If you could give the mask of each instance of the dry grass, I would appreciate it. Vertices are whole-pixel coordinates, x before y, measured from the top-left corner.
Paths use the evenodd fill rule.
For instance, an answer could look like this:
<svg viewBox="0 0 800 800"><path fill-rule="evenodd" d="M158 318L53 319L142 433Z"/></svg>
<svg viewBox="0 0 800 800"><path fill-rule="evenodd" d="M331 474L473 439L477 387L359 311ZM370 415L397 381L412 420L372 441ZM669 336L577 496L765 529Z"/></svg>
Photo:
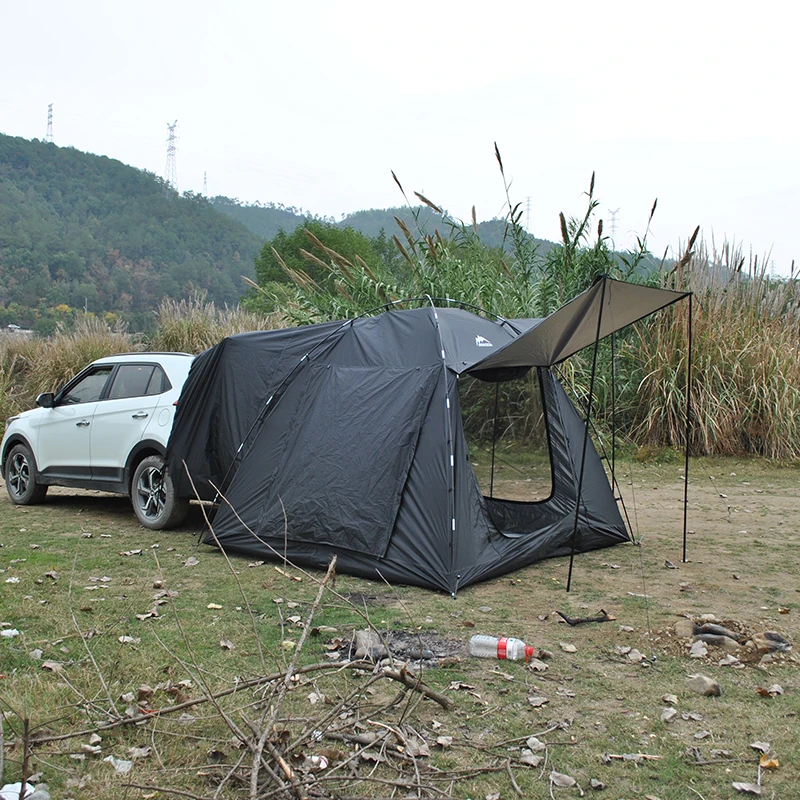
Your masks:
<svg viewBox="0 0 800 800"><path fill-rule="evenodd" d="M152 350L198 353L216 344L227 336L255 330L266 330L287 326L281 314L262 315L239 308L219 308L212 302L206 300L204 295L194 295L181 301L163 300L156 313L157 329L149 344Z"/></svg>
<svg viewBox="0 0 800 800"><path fill-rule="evenodd" d="M800 284L797 279L772 280L755 257L745 258L740 249L726 243L718 252L701 243L686 264L665 277L665 284L694 292L693 345L692 451L696 454L755 454L777 459L792 460L800 458ZM635 408L631 434L638 443L681 444L685 438L687 331L688 304L684 303L640 328L638 341L630 357L643 374L632 402Z"/></svg>

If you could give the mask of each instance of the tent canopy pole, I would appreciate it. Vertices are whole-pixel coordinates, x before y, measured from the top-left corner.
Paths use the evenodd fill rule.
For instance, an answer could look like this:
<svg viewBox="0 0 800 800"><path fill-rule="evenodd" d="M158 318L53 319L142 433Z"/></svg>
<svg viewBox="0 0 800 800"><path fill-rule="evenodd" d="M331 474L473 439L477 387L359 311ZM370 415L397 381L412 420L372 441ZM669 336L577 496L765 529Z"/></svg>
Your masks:
<svg viewBox="0 0 800 800"><path fill-rule="evenodd" d="M582 449L573 528L571 540L571 550L566 591L570 592L580 510L587 449L596 371L605 296L606 284L604 280L601 291L601 297L598 312L596 334L594 343L589 392Z"/></svg>
<svg viewBox="0 0 800 800"><path fill-rule="evenodd" d="M691 398L693 374L692 368L693 346L693 330L692 326L693 308L693 294L689 292L688 319L688 346L686 380L685 445L684 487L683 532L683 547L682 560L685 564L687 560L688 507L688 490L691 425Z"/></svg>

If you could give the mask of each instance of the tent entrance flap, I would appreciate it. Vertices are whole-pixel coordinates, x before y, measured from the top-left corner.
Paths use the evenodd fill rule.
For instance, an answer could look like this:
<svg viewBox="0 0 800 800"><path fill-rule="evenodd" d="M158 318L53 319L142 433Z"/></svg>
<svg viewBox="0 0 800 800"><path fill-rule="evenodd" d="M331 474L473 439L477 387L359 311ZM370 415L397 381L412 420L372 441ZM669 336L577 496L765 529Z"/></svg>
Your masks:
<svg viewBox="0 0 800 800"><path fill-rule="evenodd" d="M282 537L284 531L295 541L328 546L383 557L389 544L400 502L426 413L442 369L441 365L406 368L350 367L332 364L310 366L291 424L292 429L260 513L257 531L260 536Z"/></svg>

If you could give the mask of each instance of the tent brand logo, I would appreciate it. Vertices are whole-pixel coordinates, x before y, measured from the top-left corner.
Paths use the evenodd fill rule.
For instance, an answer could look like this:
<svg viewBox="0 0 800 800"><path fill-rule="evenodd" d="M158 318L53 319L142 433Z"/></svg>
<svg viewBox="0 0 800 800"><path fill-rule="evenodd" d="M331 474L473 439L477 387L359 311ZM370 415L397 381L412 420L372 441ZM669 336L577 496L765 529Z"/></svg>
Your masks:
<svg viewBox="0 0 800 800"><path fill-rule="evenodd" d="M475 342L476 346L481 347L493 347L493 344L489 340L484 337L480 335L475 335Z"/></svg>

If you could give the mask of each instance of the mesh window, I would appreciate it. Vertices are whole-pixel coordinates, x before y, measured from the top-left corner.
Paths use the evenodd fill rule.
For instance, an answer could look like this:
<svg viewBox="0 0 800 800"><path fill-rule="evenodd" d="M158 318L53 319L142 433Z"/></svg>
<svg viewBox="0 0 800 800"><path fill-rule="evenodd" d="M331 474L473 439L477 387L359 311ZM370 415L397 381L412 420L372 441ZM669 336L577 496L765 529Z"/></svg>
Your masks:
<svg viewBox="0 0 800 800"><path fill-rule="evenodd" d="M543 410L543 400L538 370L532 369L523 378L495 383L483 381L468 375L462 375L459 380L459 389L463 423L469 451L469 459L483 496L523 502L539 502L548 499L552 493L552 473L549 440Z"/></svg>

